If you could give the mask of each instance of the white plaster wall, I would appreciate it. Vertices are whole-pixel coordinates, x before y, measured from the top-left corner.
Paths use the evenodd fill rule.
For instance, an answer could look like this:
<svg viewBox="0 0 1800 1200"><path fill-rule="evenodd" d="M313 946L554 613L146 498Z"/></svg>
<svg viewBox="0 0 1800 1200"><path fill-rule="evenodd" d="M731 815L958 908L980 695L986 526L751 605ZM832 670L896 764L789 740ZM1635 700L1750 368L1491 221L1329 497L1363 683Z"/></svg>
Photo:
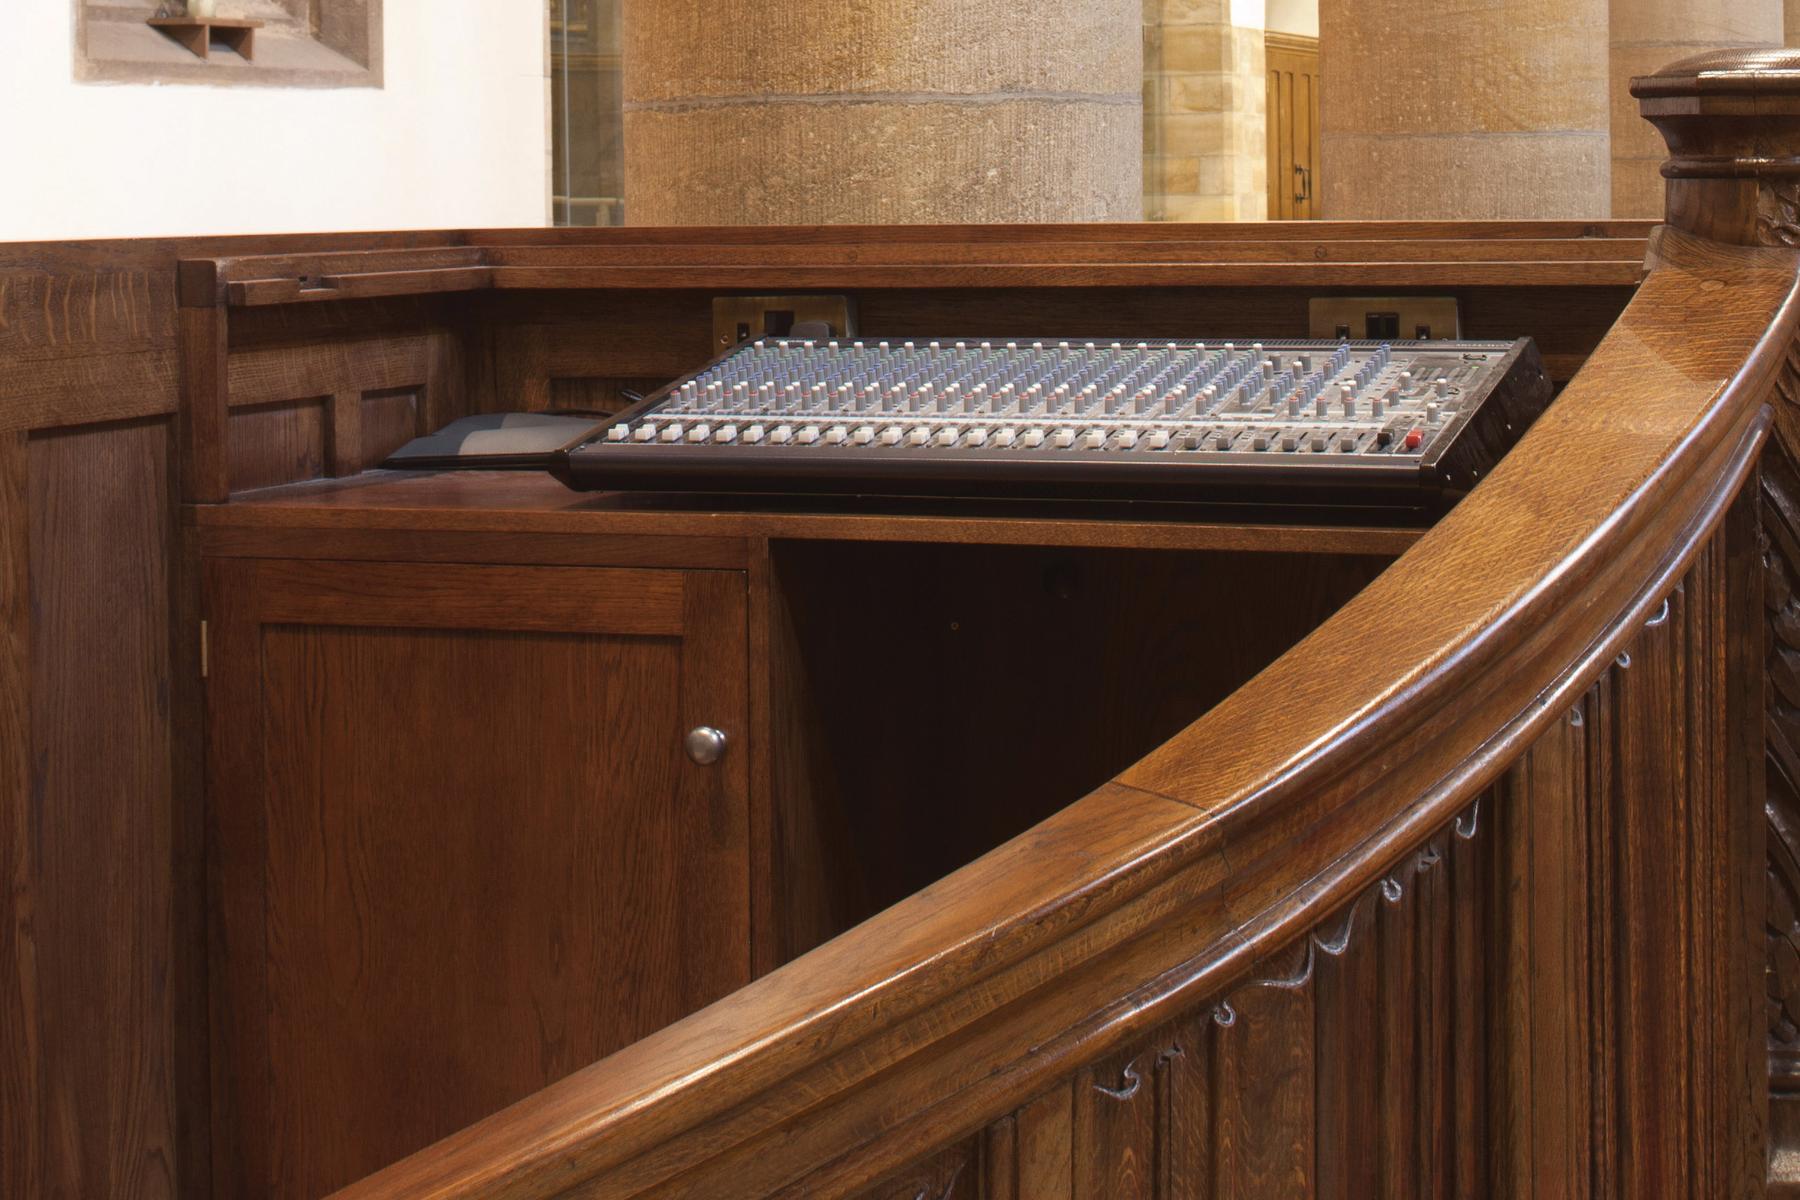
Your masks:
<svg viewBox="0 0 1800 1200"><path fill-rule="evenodd" d="M1228 7L1230 25L1246 28L1263 28L1266 20L1266 0L1230 0Z"/></svg>
<svg viewBox="0 0 1800 1200"><path fill-rule="evenodd" d="M1319 0L1266 0L1266 28L1271 31L1317 38L1319 30Z"/></svg>
<svg viewBox="0 0 1800 1200"><path fill-rule="evenodd" d="M548 215L545 7L540 0L385 0L385 89L290 89L78 84L73 81L73 22L70 0L2 0L6 20L0 28L0 241L341 230L543 225Z"/></svg>

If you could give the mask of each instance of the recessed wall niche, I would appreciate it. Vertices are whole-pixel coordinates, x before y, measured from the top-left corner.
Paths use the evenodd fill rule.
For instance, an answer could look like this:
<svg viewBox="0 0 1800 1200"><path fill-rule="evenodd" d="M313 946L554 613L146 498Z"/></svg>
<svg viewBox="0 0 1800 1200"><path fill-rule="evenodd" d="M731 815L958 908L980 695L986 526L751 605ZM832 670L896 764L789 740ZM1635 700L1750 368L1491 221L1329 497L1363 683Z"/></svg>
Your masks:
<svg viewBox="0 0 1800 1200"><path fill-rule="evenodd" d="M246 57L215 32L205 57L150 22L164 5L142 0L73 0L76 29L75 77L78 81L117 83L192 83L218 85L301 87L382 87L382 0L216 0L216 18L256 22L253 57ZM176 0L169 6L180 12L184 6Z"/></svg>

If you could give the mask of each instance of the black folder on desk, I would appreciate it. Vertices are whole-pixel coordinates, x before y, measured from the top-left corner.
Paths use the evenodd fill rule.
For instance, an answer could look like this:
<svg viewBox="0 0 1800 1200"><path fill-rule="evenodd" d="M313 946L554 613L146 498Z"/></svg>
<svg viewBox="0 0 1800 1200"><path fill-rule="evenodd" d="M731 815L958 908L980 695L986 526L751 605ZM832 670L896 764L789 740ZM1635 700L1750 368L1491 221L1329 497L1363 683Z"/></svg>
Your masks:
<svg viewBox="0 0 1800 1200"><path fill-rule="evenodd" d="M483 414L460 419L431 434L416 438L392 453L381 465L386 468L430 470L471 469L546 470L564 450L587 439L604 422L594 413L517 413Z"/></svg>

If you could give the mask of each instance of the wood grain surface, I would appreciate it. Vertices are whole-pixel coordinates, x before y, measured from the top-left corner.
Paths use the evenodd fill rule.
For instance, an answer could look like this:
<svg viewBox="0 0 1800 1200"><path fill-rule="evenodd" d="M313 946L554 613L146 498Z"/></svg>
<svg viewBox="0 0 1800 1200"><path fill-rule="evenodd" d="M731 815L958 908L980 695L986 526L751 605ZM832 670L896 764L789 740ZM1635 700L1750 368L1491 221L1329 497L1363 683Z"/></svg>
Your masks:
<svg viewBox="0 0 1800 1200"><path fill-rule="evenodd" d="M1181 1095L1203 1054L1159 1039L1247 980L1292 976L1294 948L1424 846L1446 839L1449 925L1421 907L1341 982L1359 1031L1370 1027L1365 976L1380 990L1477 975L1479 914L1452 820L1531 744L1535 795L1569 796L1612 750L1558 747L1590 726L1557 725L1657 607L1656 580L1677 581L1743 464L1770 369L1755 337L1773 327L1792 274L1789 260L1662 245L1648 286L1522 467L1482 492L1456 531L1280 529L1066 514L758 513L587 510L461 480L360 480L195 511L196 536L218 555L339 561L743 569L767 538L1397 556L1405 587L1362 594L1338 620L1251 682L1229 723L1212 716L1144 768L1143 790L1113 785L874 922L387 1177L367 1191L549 1195L593 1167L597 1187L884 1194L1057 1196L1100 1185L1167 1193L1191 1166L1172 1147L1214 1145L1185 1132L1198 1110L1163 1103L1078 1125L1075 1080ZM253 435L229 453L229 416L329 399L316 469L348 472L413 424L679 374L706 356L714 290L785 279L853 293L866 330L885 333L1115 328L1298 335L1308 296L1323 288L1452 291L1473 336L1535 335L1561 380L1583 365L1638 284L1647 225L1597 222L1468 226L1316 223L1259 229L1253 250L1233 227L1016 229L488 231L0 248L0 735L0 845L14 898L0 933L1 1183L8 1194L203 1194L209 1149L181 1128L199 1101L251 1125L264 1118L226 1071L197 1092L181 1080L207 1052L186 1039L206 957L196 953L193 846L195 683L157 675L197 668L197 618L165 488L220 499L279 443ZM178 461L197 438L177 429L181 289L199 310L227 299L217 270L177 282L174 261L347 252L346 270L381 248L520 254L509 284L641 284L650 290L419 292L481 275L379 282L306 301L231 311L205 456ZM1463 1195L1501 1158L1546 1183L1594 1156L1567 1136L1582 1112L1619 1117L1617 1058L1574 1109L1509 1101L1529 1138L1408 1142L1381 1118L1313 1128L1317 1186L1413 1161L1401 1182L1451 1180ZM1565 986L1542 967L1513 989L1544 1045L1504 1060L1519 1089L1575 1091L1567 1056L1598 1013L1620 1014L1618 981L1585 983L1589 1017L1542 1010ZM1580 864L1567 829L1538 839L1542 900L1511 929L1534 959L1619 955L1604 924L1577 935L1552 901ZM1676 1074L1695 1098L1670 1110L1692 1180L1738 1189L1700 1148L1748 1144L1708 1122L1741 1115L1719 1074ZM26 746L40 736L66 782L91 778L73 753L93 720L128 732L97 759L130 785L94 788L46 824L47 780ZM1208 1099L1203 1128L1228 1130L1235 1178L1266 1181L1271 1154L1302 1140L1299 1124L1247 1124ZM1449 1101L1419 1073L1381 1113L1410 1096L1442 1125L1496 1088L1487 1065L1455 1073ZM1234 1041L1206 1060L1299 1121L1295 1076L1259 1073ZM1717 833L1644 888L1687 880L1679 901L1724 923L1726 896L1704 900L1701 848L1724 864ZM1439 1062L1471 1063L1472 1026L1429 1025ZM1257 1028L1297 1028L1282 989L1262 989ZM78 651L90 642L124 673L105 695ZM102 894L88 895L92 829L110 838ZM107 999L49 1016L42 1001L93 987ZM1366 1040L1345 1048L1359 1081L1386 1062ZM1118 1148L1129 1165L1075 1164L1076 1145ZM1668 1167L1652 1153L1594 1180ZM1668 944L1723 945L1698 922ZM1727 980L1689 1001L1736 1006ZM558 247L592 264L549 276ZM1334 1060L1314 1023L1314 1063ZM1492 693L1454 681L1507 680ZM1134 290L1147 278L1193 285Z"/></svg>
<svg viewBox="0 0 1800 1200"><path fill-rule="evenodd" d="M742 733L747 719L743 575L494 567L432 568L267 561L214 566L209 592L216 911L215 996L215 1178L220 1194L316 1197L642 1037L749 980L747 769L741 753L707 769L680 753L682 734L702 722Z"/></svg>
<svg viewBox="0 0 1800 1200"><path fill-rule="evenodd" d="M1599 1050L1607 1119L1634 1138L1608 1161L1621 1188L1703 1194L1749 1186L1750 1097L1721 1084L1735 1040L1662 1027L1655 1041L1635 990L1680 954L1677 988L1707 989L1742 1010L1743 992L1720 982L1743 955L1720 911L1742 911L1743 871L1698 877L1665 854L1729 861L1746 797L1730 788L1712 697L1727 691L1720 613L1733 606L1707 556L1737 554L1715 535L1769 424L1764 405L1793 331L1794 258L1662 235L1633 305L1554 408L1479 491L1297 647L1110 784L993 852L702 1013L348 1191L344 1195L558 1195L578 1180L584 1193L848 1194L876 1183L927 1147L951 1147L1063 1078L1104 1065L1116 1093L1154 1069L1137 1040L1293 953L1309 931L1452 827L1459 813L1549 730L1651 627L1688 631L1666 661L1713 673L1708 689L1647 706L1628 699L1610 719L1637 740L1612 749L1607 776L1682 807L1625 836L1656 843L1604 881L1605 929L1629 910L1642 926L1587 963L1612 1008ZM1403 1024L1335 1049L1314 1043L1314 1063L1345 1062L1343 1079L1393 1082L1312 1115L1322 1189L1426 1194L1477 1177L1506 1195L1524 1178L1566 1181L1571 1154L1593 1153L1594 1141L1533 1140L1515 1118L1511 1144L1464 1149L1426 1135L1465 1085L1457 1071L1430 1082L1415 1069L1419 1045L1466 1046L1433 979L1468 956L1438 930L1483 925L1442 898L1377 929L1369 984L1345 980L1344 1004ZM1566 1101L1569 1079L1531 1042L1504 1060L1504 1111L1556 1113ZM1277 1159L1282 1137L1224 1116L1208 1146L1252 1164ZM1155 1170L1120 1175L1104 1158L1074 1161L1076 1187L1157 1187ZM1278 1035L1255 1054L1249 1087L1277 1087L1294 1044ZM1539 909L1526 941L1549 952L1574 928ZM1656 616L1676 584L1705 596L1692 615ZM1648 1115L1662 1087L1721 1101L1666 1104ZM1482 1052L1520 1025L1479 1026ZM1525 974L1527 991L1581 992ZM1549 1031L1582 1027L1566 1012L1546 1014ZM1128 1143L1147 1127L1132 1117L1116 1136ZM1008 894L1028 872L1035 894ZM1270 1179L1246 1164L1252 1192Z"/></svg>

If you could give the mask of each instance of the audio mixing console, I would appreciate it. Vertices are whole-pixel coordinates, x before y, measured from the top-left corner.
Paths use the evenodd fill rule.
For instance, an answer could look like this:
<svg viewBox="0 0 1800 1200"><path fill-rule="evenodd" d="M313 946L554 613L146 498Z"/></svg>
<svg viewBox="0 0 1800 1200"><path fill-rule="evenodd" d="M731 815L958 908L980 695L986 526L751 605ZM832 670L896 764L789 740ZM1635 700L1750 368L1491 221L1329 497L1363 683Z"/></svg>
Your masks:
<svg viewBox="0 0 1800 1200"><path fill-rule="evenodd" d="M561 471L572 487L611 490L1190 499L1431 505L1464 493L1483 477L1549 401L1552 388L1530 340L1511 342L1146 342L1099 340L965 340L758 340L738 347L615 418L568 454Z"/></svg>

